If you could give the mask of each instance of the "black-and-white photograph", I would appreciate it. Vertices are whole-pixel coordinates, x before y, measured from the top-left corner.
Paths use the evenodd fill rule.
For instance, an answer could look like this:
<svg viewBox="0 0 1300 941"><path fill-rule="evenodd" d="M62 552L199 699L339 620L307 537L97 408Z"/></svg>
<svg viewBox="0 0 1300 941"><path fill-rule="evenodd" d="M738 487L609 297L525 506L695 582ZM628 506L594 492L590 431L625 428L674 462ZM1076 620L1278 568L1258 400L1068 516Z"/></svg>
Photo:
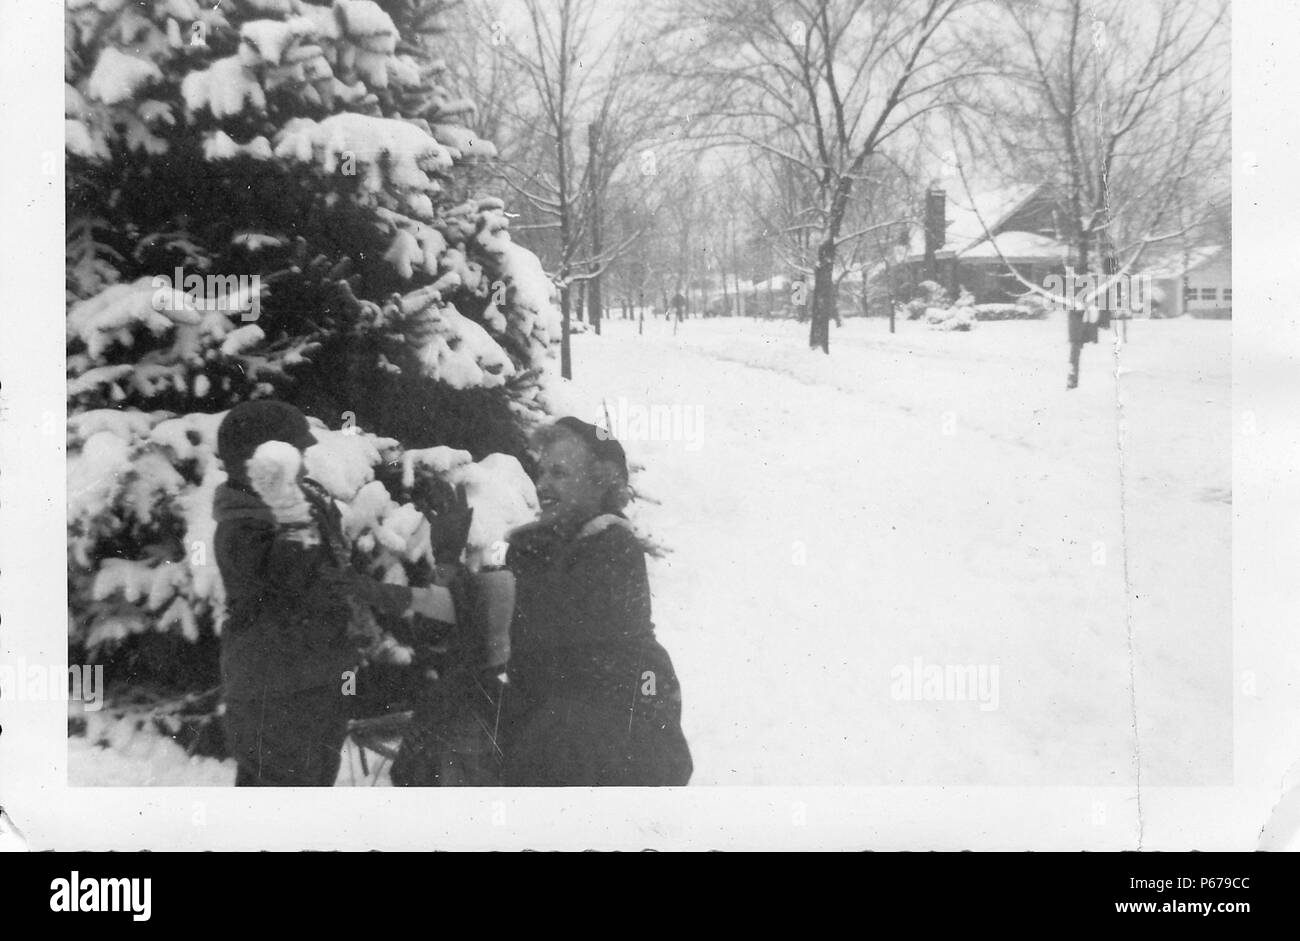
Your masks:
<svg viewBox="0 0 1300 941"><path fill-rule="evenodd" d="M30 469L6 439L5 505L58 501L38 543L4 526L4 591L39 644L0 655L0 819L11 844L78 846L67 834L34 840L14 795L42 758L13 739L25 721L58 738L58 772L73 800L164 802L175 821L123 845L203 849L230 838L204 816L227 788L383 788L369 799L435 806L439 788L491 788L475 849L547 844L508 832L515 800L618 801L632 819L735 788L772 806L742 842L755 849L1300 849L1300 752L1242 746L1242 717L1296 688L1289 599L1273 594L1275 647L1239 631L1235 605L1234 446L1267 436L1271 405L1234 397L1234 328L1264 303L1234 312L1234 192L1262 163L1233 142L1237 2L1212 0L65 0L58 24L64 99L63 150L28 154L53 236L64 237L64 330L45 292L22 302L64 345L63 393L33 409L5 397L67 481ZM242 848L328 846L294 819L245 821ZM725 848L731 837L649 828L636 846ZM980 810L915 811L958 791L1002 807L996 825L971 826ZM862 819L837 817L811 797L825 788L859 792ZM342 797L282 789L264 799L328 809ZM31 11L0 2L10 54ZM403 833L376 829L372 846L405 845ZM1292 539L1289 501L1272 520ZM117 848L111 822L92 844Z"/></svg>

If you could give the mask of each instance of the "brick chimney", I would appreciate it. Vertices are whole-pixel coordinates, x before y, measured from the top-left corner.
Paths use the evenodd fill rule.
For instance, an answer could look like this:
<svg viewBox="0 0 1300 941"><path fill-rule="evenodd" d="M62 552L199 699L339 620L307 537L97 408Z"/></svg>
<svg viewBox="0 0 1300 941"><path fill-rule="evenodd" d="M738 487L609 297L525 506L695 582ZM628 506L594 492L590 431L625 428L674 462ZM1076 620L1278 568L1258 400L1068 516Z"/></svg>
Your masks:
<svg viewBox="0 0 1300 941"><path fill-rule="evenodd" d="M924 220L924 233L925 237L924 262L927 280L938 280L938 272L936 253L943 248L946 238L946 192L942 187L932 186L926 193Z"/></svg>

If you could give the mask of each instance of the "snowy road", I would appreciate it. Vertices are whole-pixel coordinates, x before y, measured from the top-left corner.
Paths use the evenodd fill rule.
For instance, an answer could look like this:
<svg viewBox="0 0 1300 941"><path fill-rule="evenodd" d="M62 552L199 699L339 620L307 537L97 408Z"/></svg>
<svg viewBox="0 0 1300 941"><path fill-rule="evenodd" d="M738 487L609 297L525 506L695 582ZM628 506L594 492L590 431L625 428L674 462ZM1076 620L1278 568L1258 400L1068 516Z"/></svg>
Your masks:
<svg viewBox="0 0 1300 941"><path fill-rule="evenodd" d="M639 522L673 551L652 567L657 624L683 678L698 784L1134 784L1225 784L1231 776L1231 666L1229 324L1191 321L1135 323L1117 361L1107 338L1085 351L1081 389L1064 390L1064 326L1058 322L982 324L971 334L939 333L908 322L892 337L882 321L851 321L833 333L831 357L809 355L800 325L688 320L675 337L664 321L648 323L644 337L622 320L574 340L576 390L591 419L603 407L634 435L637 412L697 418L627 446L641 464Z"/></svg>

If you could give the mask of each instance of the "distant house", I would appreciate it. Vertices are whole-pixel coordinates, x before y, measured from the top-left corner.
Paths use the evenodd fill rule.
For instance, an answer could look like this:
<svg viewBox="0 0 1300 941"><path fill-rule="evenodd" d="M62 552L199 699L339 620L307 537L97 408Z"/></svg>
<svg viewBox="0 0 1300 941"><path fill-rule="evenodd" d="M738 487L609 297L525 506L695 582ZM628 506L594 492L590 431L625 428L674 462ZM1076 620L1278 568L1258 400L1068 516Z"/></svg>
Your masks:
<svg viewBox="0 0 1300 941"><path fill-rule="evenodd" d="M900 267L902 280L913 287L925 280L937 281L955 298L963 288L973 294L977 303L1008 303L1027 291L1007 265L1033 284L1042 285L1048 275L1064 273L1069 247L1059 240L1055 206L1045 185L1024 184L980 192L972 198L950 197L943 188L933 187L927 192L923 226L912 234L905 263Z"/></svg>
<svg viewBox="0 0 1300 941"><path fill-rule="evenodd" d="M1231 252L1226 246L1210 245L1191 248L1172 250L1158 256L1143 268L1142 274L1152 279L1154 291L1154 313L1159 316L1172 317L1187 316L1222 319L1232 317Z"/></svg>

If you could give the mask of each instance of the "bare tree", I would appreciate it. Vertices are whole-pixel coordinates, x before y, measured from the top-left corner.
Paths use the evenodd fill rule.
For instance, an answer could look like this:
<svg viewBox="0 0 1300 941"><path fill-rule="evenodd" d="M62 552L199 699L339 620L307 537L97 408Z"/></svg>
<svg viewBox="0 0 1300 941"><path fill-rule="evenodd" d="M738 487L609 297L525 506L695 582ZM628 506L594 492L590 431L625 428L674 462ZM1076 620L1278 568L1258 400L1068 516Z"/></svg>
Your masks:
<svg viewBox="0 0 1300 941"><path fill-rule="evenodd" d="M801 220L812 250L813 298L809 346L829 353L829 323L836 315L835 277L838 254L846 242L863 235L845 228L851 201L873 158L903 130L946 103L949 85L979 73L973 54L956 34L957 14L970 0L682 0L674 31L690 33L692 53L682 68L694 77L700 108L718 120L720 135L780 159L809 184L813 195Z"/></svg>
<svg viewBox="0 0 1300 941"><path fill-rule="evenodd" d="M1050 184L1057 204L1057 228L1070 253L1064 263L1073 274L1090 276L1093 288L1081 297L1053 299L1092 306L1117 280L1137 270L1150 247L1178 244L1222 213L1214 194L1226 189L1229 160L1228 6L1226 1L1151 0L1143 5L1111 0L999 0L1000 27L1010 27L1016 41L1001 40L1011 55L1004 79L982 85L957 121L967 152L979 152L1023 178ZM1072 335L1070 384L1077 382L1079 341ZM1028 291L1050 294L1006 264ZM970 116L984 117L976 126Z"/></svg>
<svg viewBox="0 0 1300 941"><path fill-rule="evenodd" d="M597 17L597 0L522 0L511 24L519 27L499 45L513 68L526 79L529 94L519 96L511 109L510 124L514 137L503 147L502 176L522 202L523 218L517 229L553 235L552 251L541 251L559 283L564 327L561 345L562 375L572 375L569 333L574 283L599 279L610 263L629 249L639 233L626 233L616 240L602 240L605 214L602 209L608 188L641 141L651 133L655 116L649 84L641 80L637 33L628 23L611 24L606 17ZM598 283L588 294L598 311L602 299Z"/></svg>

